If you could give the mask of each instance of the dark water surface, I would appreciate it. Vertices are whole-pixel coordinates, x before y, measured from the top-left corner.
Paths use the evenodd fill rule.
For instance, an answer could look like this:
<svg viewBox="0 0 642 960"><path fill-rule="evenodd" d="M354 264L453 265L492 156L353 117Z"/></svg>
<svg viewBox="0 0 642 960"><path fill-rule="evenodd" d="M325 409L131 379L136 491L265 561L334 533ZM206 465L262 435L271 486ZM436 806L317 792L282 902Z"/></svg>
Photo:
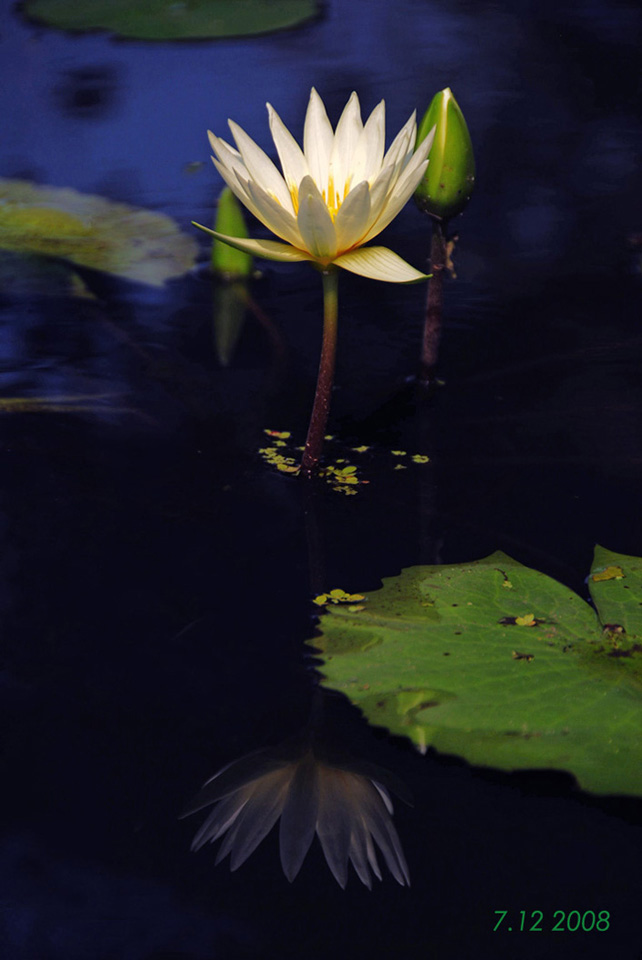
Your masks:
<svg viewBox="0 0 642 960"><path fill-rule="evenodd" d="M503 775L430 754L374 730L339 696L324 700L329 734L351 752L393 770L415 795L413 808L397 803L394 818L409 864L412 887L400 888L388 873L369 893L352 872L345 892L333 880L316 842L293 885L282 875L274 832L236 873L215 864L214 848L188 852L199 818L178 821L176 816L206 778L236 757L295 735L308 718L316 681L304 643L315 631L310 595L334 587L365 592L412 564L470 561L498 549L564 582L583 596L594 543L628 554L642 554L640 251L639 9L632 3L443 3L328 0L322 18L296 31L247 40L174 45L115 42L101 34L75 37L27 25L7 3L0 19L0 174L88 192L169 213L188 231L191 218L209 223L220 183L207 158L206 127L224 136L228 115L269 148L265 100L271 101L298 138L313 83L335 120L353 88L367 113L385 96L389 140L415 106L422 112L435 91L450 84L467 115L478 160L478 187L459 228L458 281L448 284L440 389L429 405L418 404L406 377L415 371L424 291L341 276L339 361L331 427L338 446L370 445L363 468L371 483L353 498L322 489L310 500L295 479L272 473L257 455L265 428L288 430L302 443L314 389L322 307L319 277L305 266L264 265L252 293L284 337L288 358L279 368L262 327L249 317L231 367L219 367L211 340L212 286L201 269L158 289L80 270L93 299L70 298L38 267L4 255L0 293L1 397L107 396L87 409L2 412L0 598L3 649L0 704L6 729L0 939L2 960L207 960L248 957L640 958L640 804L581 793L563 774ZM492 933L496 910L610 910L611 927L603 933ZM383 241L419 267L428 253L427 225L410 204ZM432 462L421 470L393 471L390 449L429 453Z"/></svg>

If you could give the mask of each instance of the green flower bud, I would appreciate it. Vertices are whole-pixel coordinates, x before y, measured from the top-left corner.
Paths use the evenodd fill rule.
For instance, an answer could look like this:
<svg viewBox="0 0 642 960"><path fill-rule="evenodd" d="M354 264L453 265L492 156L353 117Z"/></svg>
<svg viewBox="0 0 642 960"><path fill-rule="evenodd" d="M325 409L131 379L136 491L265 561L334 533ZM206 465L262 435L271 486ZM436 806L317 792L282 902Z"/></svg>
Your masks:
<svg viewBox="0 0 642 960"><path fill-rule="evenodd" d="M475 166L471 138L462 112L450 89L446 88L435 95L419 126L416 144L420 144L435 126L435 138L430 152L428 168L415 193L415 200L420 209L436 218L446 220L455 216L462 211L472 192L475 180Z"/></svg>
<svg viewBox="0 0 642 960"><path fill-rule="evenodd" d="M232 247L227 244L215 239L213 243L211 260L212 270L215 274L226 280L250 277L252 270L252 255ZM244 239L248 237L248 233L241 207L237 199L229 188L225 187L219 198L215 226L216 231L223 234Z"/></svg>

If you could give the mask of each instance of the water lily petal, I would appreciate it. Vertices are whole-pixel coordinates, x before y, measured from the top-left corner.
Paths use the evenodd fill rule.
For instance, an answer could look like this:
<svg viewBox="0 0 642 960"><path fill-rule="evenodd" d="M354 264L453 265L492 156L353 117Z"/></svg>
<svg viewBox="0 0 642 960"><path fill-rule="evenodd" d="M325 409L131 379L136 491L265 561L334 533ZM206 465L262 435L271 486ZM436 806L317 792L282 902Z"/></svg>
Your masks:
<svg viewBox="0 0 642 960"><path fill-rule="evenodd" d="M416 282L427 279L427 275L417 270L388 248L378 247L362 247L342 255L334 261L335 265L364 277L390 282L405 283Z"/></svg>
<svg viewBox="0 0 642 960"><path fill-rule="evenodd" d="M326 205L311 177L305 177L300 187L299 198L298 225L305 247L315 259L325 261L333 259L337 252L337 241L335 227Z"/></svg>
<svg viewBox="0 0 642 960"><path fill-rule="evenodd" d="M406 171L401 174L391 194L378 219L365 236L364 243L376 236L394 219L416 189L428 166L428 160L424 160L417 165L411 161Z"/></svg>
<svg viewBox="0 0 642 960"><path fill-rule="evenodd" d="M377 183L373 187L372 193L373 205L370 228L363 239L364 243L374 238L390 223L405 204L420 182L427 167L427 156L431 148L434 138L434 129L421 144L417 151L406 160L399 160L391 177L388 182L388 193L382 200L381 193L375 190Z"/></svg>
<svg viewBox="0 0 642 960"><path fill-rule="evenodd" d="M281 174L265 152L233 121L229 120L229 125L244 163L250 176L254 180L265 190L275 196L285 208L294 213L290 193Z"/></svg>
<svg viewBox="0 0 642 960"><path fill-rule="evenodd" d="M421 142L418 146L415 152L415 156L421 156L423 160L428 157L432 148L435 139L437 126L435 124L431 129L426 137ZM422 147L424 148L424 152L422 154Z"/></svg>
<svg viewBox="0 0 642 960"><path fill-rule="evenodd" d="M406 157L402 162L401 169L397 183L395 187L395 191L404 189L407 179L414 175L419 166L427 159L432 147L434 141L436 128L433 128L423 141L419 145L414 153L409 152Z"/></svg>
<svg viewBox="0 0 642 960"><path fill-rule="evenodd" d="M223 164L232 168L238 163L241 167L246 167L238 150L237 150L222 139L216 136L213 132L208 130L208 138L212 149L218 158Z"/></svg>
<svg viewBox="0 0 642 960"><path fill-rule="evenodd" d="M262 189L258 184L248 181L246 185L247 191L258 211L257 217L275 234L296 247L300 248L304 246L298 226L296 218L276 200Z"/></svg>
<svg viewBox="0 0 642 960"><path fill-rule="evenodd" d="M193 225L236 248L265 259L286 262L302 261L306 260L310 261L316 258L305 252L290 245L267 240L255 239L245 239L232 237L221 234L193 221Z"/></svg>
<svg viewBox="0 0 642 960"><path fill-rule="evenodd" d="M267 106L269 117L270 130L278 153L286 183L291 194L297 195L299 185L304 176L310 173L308 165L303 152L296 141L272 106L268 102Z"/></svg>
<svg viewBox="0 0 642 960"><path fill-rule="evenodd" d="M254 215L258 217L258 211L247 191L247 173L245 170L245 179L236 171L230 170L214 157L211 157L212 161L218 171L229 187L235 195Z"/></svg>
<svg viewBox="0 0 642 960"><path fill-rule="evenodd" d="M383 99L374 109L363 128L354 155L352 167L352 182L358 183L362 180L368 180L371 184L381 171L385 142L385 103Z"/></svg>
<svg viewBox="0 0 642 960"><path fill-rule="evenodd" d="M217 155L211 158L216 168L225 179L227 175L232 177L233 179L238 177L241 181L246 181L251 177L239 153L222 140L210 133L210 143L214 152Z"/></svg>
<svg viewBox="0 0 642 960"><path fill-rule="evenodd" d="M332 150L334 135L323 103L316 90L312 88L304 125L304 153L309 167L310 173L320 190L327 190L329 162Z"/></svg>
<svg viewBox="0 0 642 960"><path fill-rule="evenodd" d="M370 193L367 181L362 181L350 191L338 212L334 222L338 250L347 250L359 242L367 230L370 218Z"/></svg>
<svg viewBox="0 0 642 960"><path fill-rule="evenodd" d="M385 167L392 163L397 163L404 160L413 149L416 138L416 110L413 113L401 129L388 149L381 164Z"/></svg>
<svg viewBox="0 0 642 960"><path fill-rule="evenodd" d="M429 162L428 158L422 159L418 156L413 156L401 173L397 182L393 193L392 200L396 200L398 195L405 194L407 199L422 179ZM409 184L411 189L408 191Z"/></svg>
<svg viewBox="0 0 642 960"><path fill-rule="evenodd" d="M302 247L303 243L293 215L289 213L252 181L247 179L242 179L238 171L232 172L228 170L213 157L213 162L234 194L261 223L282 239L298 247Z"/></svg>
<svg viewBox="0 0 642 960"><path fill-rule="evenodd" d="M353 92L341 115L336 128L329 166L328 189L339 195L340 202L344 198L346 182L351 170L354 153L360 138L363 127L358 96ZM334 203L334 198L328 196L328 203Z"/></svg>
<svg viewBox="0 0 642 960"><path fill-rule="evenodd" d="M390 186L393 177L396 173L394 165L389 165L382 170L371 185L369 193L371 207L369 229L374 226L387 203L391 192Z"/></svg>

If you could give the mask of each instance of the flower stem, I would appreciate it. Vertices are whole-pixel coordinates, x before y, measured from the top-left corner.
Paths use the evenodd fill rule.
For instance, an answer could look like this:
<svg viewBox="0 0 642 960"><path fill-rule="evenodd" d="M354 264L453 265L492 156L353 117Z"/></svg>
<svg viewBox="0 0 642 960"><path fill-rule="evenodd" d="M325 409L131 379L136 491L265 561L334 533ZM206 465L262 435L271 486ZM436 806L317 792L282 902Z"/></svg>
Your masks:
<svg viewBox="0 0 642 960"><path fill-rule="evenodd" d="M442 321L443 305L443 276L446 259L446 246L445 225L444 221L432 218L431 267L432 276L429 282L427 298L419 377L419 382L429 387L434 385L435 373L438 355Z"/></svg>
<svg viewBox="0 0 642 960"><path fill-rule="evenodd" d="M330 266L323 273L324 315L323 341L314 403L301 465L300 475L309 479L315 474L321 454L329 411L334 374L337 337L338 305L338 270Z"/></svg>

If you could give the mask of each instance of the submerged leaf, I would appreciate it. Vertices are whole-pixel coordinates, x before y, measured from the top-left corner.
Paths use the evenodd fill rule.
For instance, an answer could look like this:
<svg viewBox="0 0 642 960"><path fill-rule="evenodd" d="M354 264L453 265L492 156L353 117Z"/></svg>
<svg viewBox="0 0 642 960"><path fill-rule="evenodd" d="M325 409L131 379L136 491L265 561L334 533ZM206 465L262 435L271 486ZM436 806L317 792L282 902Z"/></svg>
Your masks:
<svg viewBox="0 0 642 960"><path fill-rule="evenodd" d="M211 260L213 273L223 279L232 281L247 277L251 276L253 259L250 253L243 252L219 240L215 239L212 244L212 251ZM247 239L248 233L241 205L230 189L226 187L222 192L219 198L214 228L217 232Z"/></svg>
<svg viewBox="0 0 642 960"><path fill-rule="evenodd" d="M230 283L222 283L216 286L213 292L213 332L215 349L220 364L224 367L229 366L244 327L246 311L245 286L241 279Z"/></svg>
<svg viewBox="0 0 642 960"><path fill-rule="evenodd" d="M295 26L318 15L317 0L138 0L134 3L130 0L26 0L22 7L29 17L57 28L78 31L105 29L123 37L151 40L166 40L226 37L259 34Z"/></svg>
<svg viewBox="0 0 642 960"><path fill-rule="evenodd" d="M193 238L181 232L177 224L166 215L114 202L99 196L80 193L72 189L41 186L22 180L0 179L0 248L17 253L42 255L64 259L89 268L114 274L135 281L160 287L167 279L185 274L194 265L198 248Z"/></svg>
<svg viewBox="0 0 642 960"><path fill-rule="evenodd" d="M368 608L355 614L342 605L329 607L321 622L322 635L312 642L323 653L325 684L346 694L373 723L410 738L423 751L430 745L443 752L460 755L469 762L504 769L553 769L571 772L584 789L603 794L642 795L642 559L612 553L597 546L593 571L618 568L622 573L609 579L592 576L588 581L597 612L567 587L499 552L473 563L408 568L368 596Z"/></svg>

